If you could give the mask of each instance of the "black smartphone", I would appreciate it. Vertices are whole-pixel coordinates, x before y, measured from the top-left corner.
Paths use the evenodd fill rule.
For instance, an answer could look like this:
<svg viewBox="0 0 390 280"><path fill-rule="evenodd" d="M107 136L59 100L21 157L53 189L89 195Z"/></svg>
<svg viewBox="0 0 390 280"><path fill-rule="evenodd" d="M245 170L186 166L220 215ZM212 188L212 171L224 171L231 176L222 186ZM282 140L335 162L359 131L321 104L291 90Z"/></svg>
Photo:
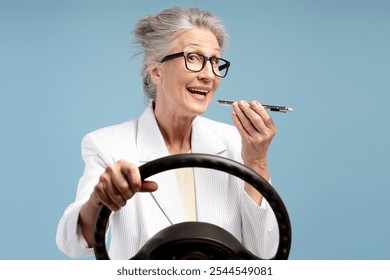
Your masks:
<svg viewBox="0 0 390 280"><path fill-rule="evenodd" d="M267 110L278 112L286 113L289 112L293 112L293 108L288 107L284 106L272 105L268 105L262 104L263 107ZM219 105L230 106L236 101L221 100L217 100L217 102Z"/></svg>

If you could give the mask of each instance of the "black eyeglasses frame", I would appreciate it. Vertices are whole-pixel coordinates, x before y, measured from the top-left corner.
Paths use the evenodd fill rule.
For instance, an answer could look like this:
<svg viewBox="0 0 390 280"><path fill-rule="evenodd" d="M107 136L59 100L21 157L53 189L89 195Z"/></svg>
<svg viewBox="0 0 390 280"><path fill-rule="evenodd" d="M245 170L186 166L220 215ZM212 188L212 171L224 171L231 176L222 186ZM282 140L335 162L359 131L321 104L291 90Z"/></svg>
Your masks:
<svg viewBox="0 0 390 280"><path fill-rule="evenodd" d="M223 78L227 77L228 70L230 66L230 62L227 60L222 58L216 57L208 57L204 55L194 52L178 52L180 53L176 53L165 56L164 58L160 60L160 63L166 62L173 59L180 57L181 57L185 58L184 62L185 62L186 69L192 72L199 72L203 70L207 63L207 61L210 61L211 65L214 66L213 58L214 59L222 60L225 64L218 67L218 70L221 71L225 69L227 69L226 70L225 74L221 76L221 75L215 73L214 71L214 67L212 67L213 74L218 77ZM204 57L203 64L201 68L201 69L196 71L188 68L186 58L188 54L195 54Z"/></svg>

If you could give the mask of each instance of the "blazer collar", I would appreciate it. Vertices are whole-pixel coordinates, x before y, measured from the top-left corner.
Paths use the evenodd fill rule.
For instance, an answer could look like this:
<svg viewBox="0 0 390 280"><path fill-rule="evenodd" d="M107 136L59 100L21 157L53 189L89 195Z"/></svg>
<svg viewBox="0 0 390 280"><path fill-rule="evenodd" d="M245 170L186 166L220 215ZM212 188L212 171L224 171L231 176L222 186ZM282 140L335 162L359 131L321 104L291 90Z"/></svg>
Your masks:
<svg viewBox="0 0 390 280"><path fill-rule="evenodd" d="M169 155L169 153L162 135L159 129L153 110L152 105L149 105L148 107L140 117L138 122L137 137L137 144L138 156L140 163L148 162L148 161ZM208 124L208 120L198 116L193 122L192 127L192 139L191 148L193 153L219 154L227 149L225 145L218 137Z"/></svg>
<svg viewBox="0 0 390 280"><path fill-rule="evenodd" d="M216 155L221 153L227 150L226 146L215 133L210 126L209 120L206 119L200 116L199 116L193 121L192 134L192 153L203 153Z"/></svg>
<svg viewBox="0 0 390 280"><path fill-rule="evenodd" d="M156 120L154 114L153 109L151 103L138 120L137 137L136 139L137 143L138 158L141 164L149 161L169 155L169 153L164 140L160 131Z"/></svg>

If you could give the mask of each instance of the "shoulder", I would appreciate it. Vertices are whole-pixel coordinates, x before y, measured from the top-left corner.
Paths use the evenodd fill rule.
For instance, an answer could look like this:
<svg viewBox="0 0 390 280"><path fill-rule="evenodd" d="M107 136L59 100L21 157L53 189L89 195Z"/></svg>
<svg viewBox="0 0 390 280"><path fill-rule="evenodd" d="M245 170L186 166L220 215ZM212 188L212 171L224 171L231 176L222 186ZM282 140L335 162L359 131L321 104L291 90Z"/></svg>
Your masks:
<svg viewBox="0 0 390 280"><path fill-rule="evenodd" d="M121 138L124 137L129 137L134 135L136 130L138 119L133 119L122 123L109 126L97 129L97 130L87 133L85 137L92 137L97 139L101 139L117 137Z"/></svg>
<svg viewBox="0 0 390 280"><path fill-rule="evenodd" d="M82 140L81 149L83 159L92 158L96 161L96 156L105 163L105 165L113 163L121 159L124 159L128 161L135 162L136 160L136 155L135 151L136 147L136 137L137 119L135 119L118 124L101 128L86 134Z"/></svg>
<svg viewBox="0 0 390 280"><path fill-rule="evenodd" d="M104 127L88 133L83 137L82 142L82 149L85 150L90 150L88 149L97 150L103 152L113 153L115 151L121 151L125 147L135 146L136 134L138 119L133 119L122 123Z"/></svg>

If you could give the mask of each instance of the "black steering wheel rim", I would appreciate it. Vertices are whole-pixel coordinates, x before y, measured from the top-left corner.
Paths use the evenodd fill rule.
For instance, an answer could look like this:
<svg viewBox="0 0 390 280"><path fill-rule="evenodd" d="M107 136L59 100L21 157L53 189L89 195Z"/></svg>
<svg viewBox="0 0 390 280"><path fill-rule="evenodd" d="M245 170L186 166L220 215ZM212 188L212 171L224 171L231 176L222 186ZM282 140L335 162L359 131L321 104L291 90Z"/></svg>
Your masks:
<svg viewBox="0 0 390 280"><path fill-rule="evenodd" d="M242 164L227 158L208 154L191 153L189 154L180 154L163 157L149 162L139 167L141 178L143 180L153 175L166 171L174 169L190 167L208 168L225 172L237 177L250 184L267 200L275 215L278 224L279 236L279 242L277 251L272 259L280 260L287 259L290 252L292 235L290 219L286 208L282 200L274 188L270 185L268 181L251 169ZM101 205L95 222L94 241L94 250L96 259L110 260L107 250L105 242L106 229L111 212L105 205Z"/></svg>

